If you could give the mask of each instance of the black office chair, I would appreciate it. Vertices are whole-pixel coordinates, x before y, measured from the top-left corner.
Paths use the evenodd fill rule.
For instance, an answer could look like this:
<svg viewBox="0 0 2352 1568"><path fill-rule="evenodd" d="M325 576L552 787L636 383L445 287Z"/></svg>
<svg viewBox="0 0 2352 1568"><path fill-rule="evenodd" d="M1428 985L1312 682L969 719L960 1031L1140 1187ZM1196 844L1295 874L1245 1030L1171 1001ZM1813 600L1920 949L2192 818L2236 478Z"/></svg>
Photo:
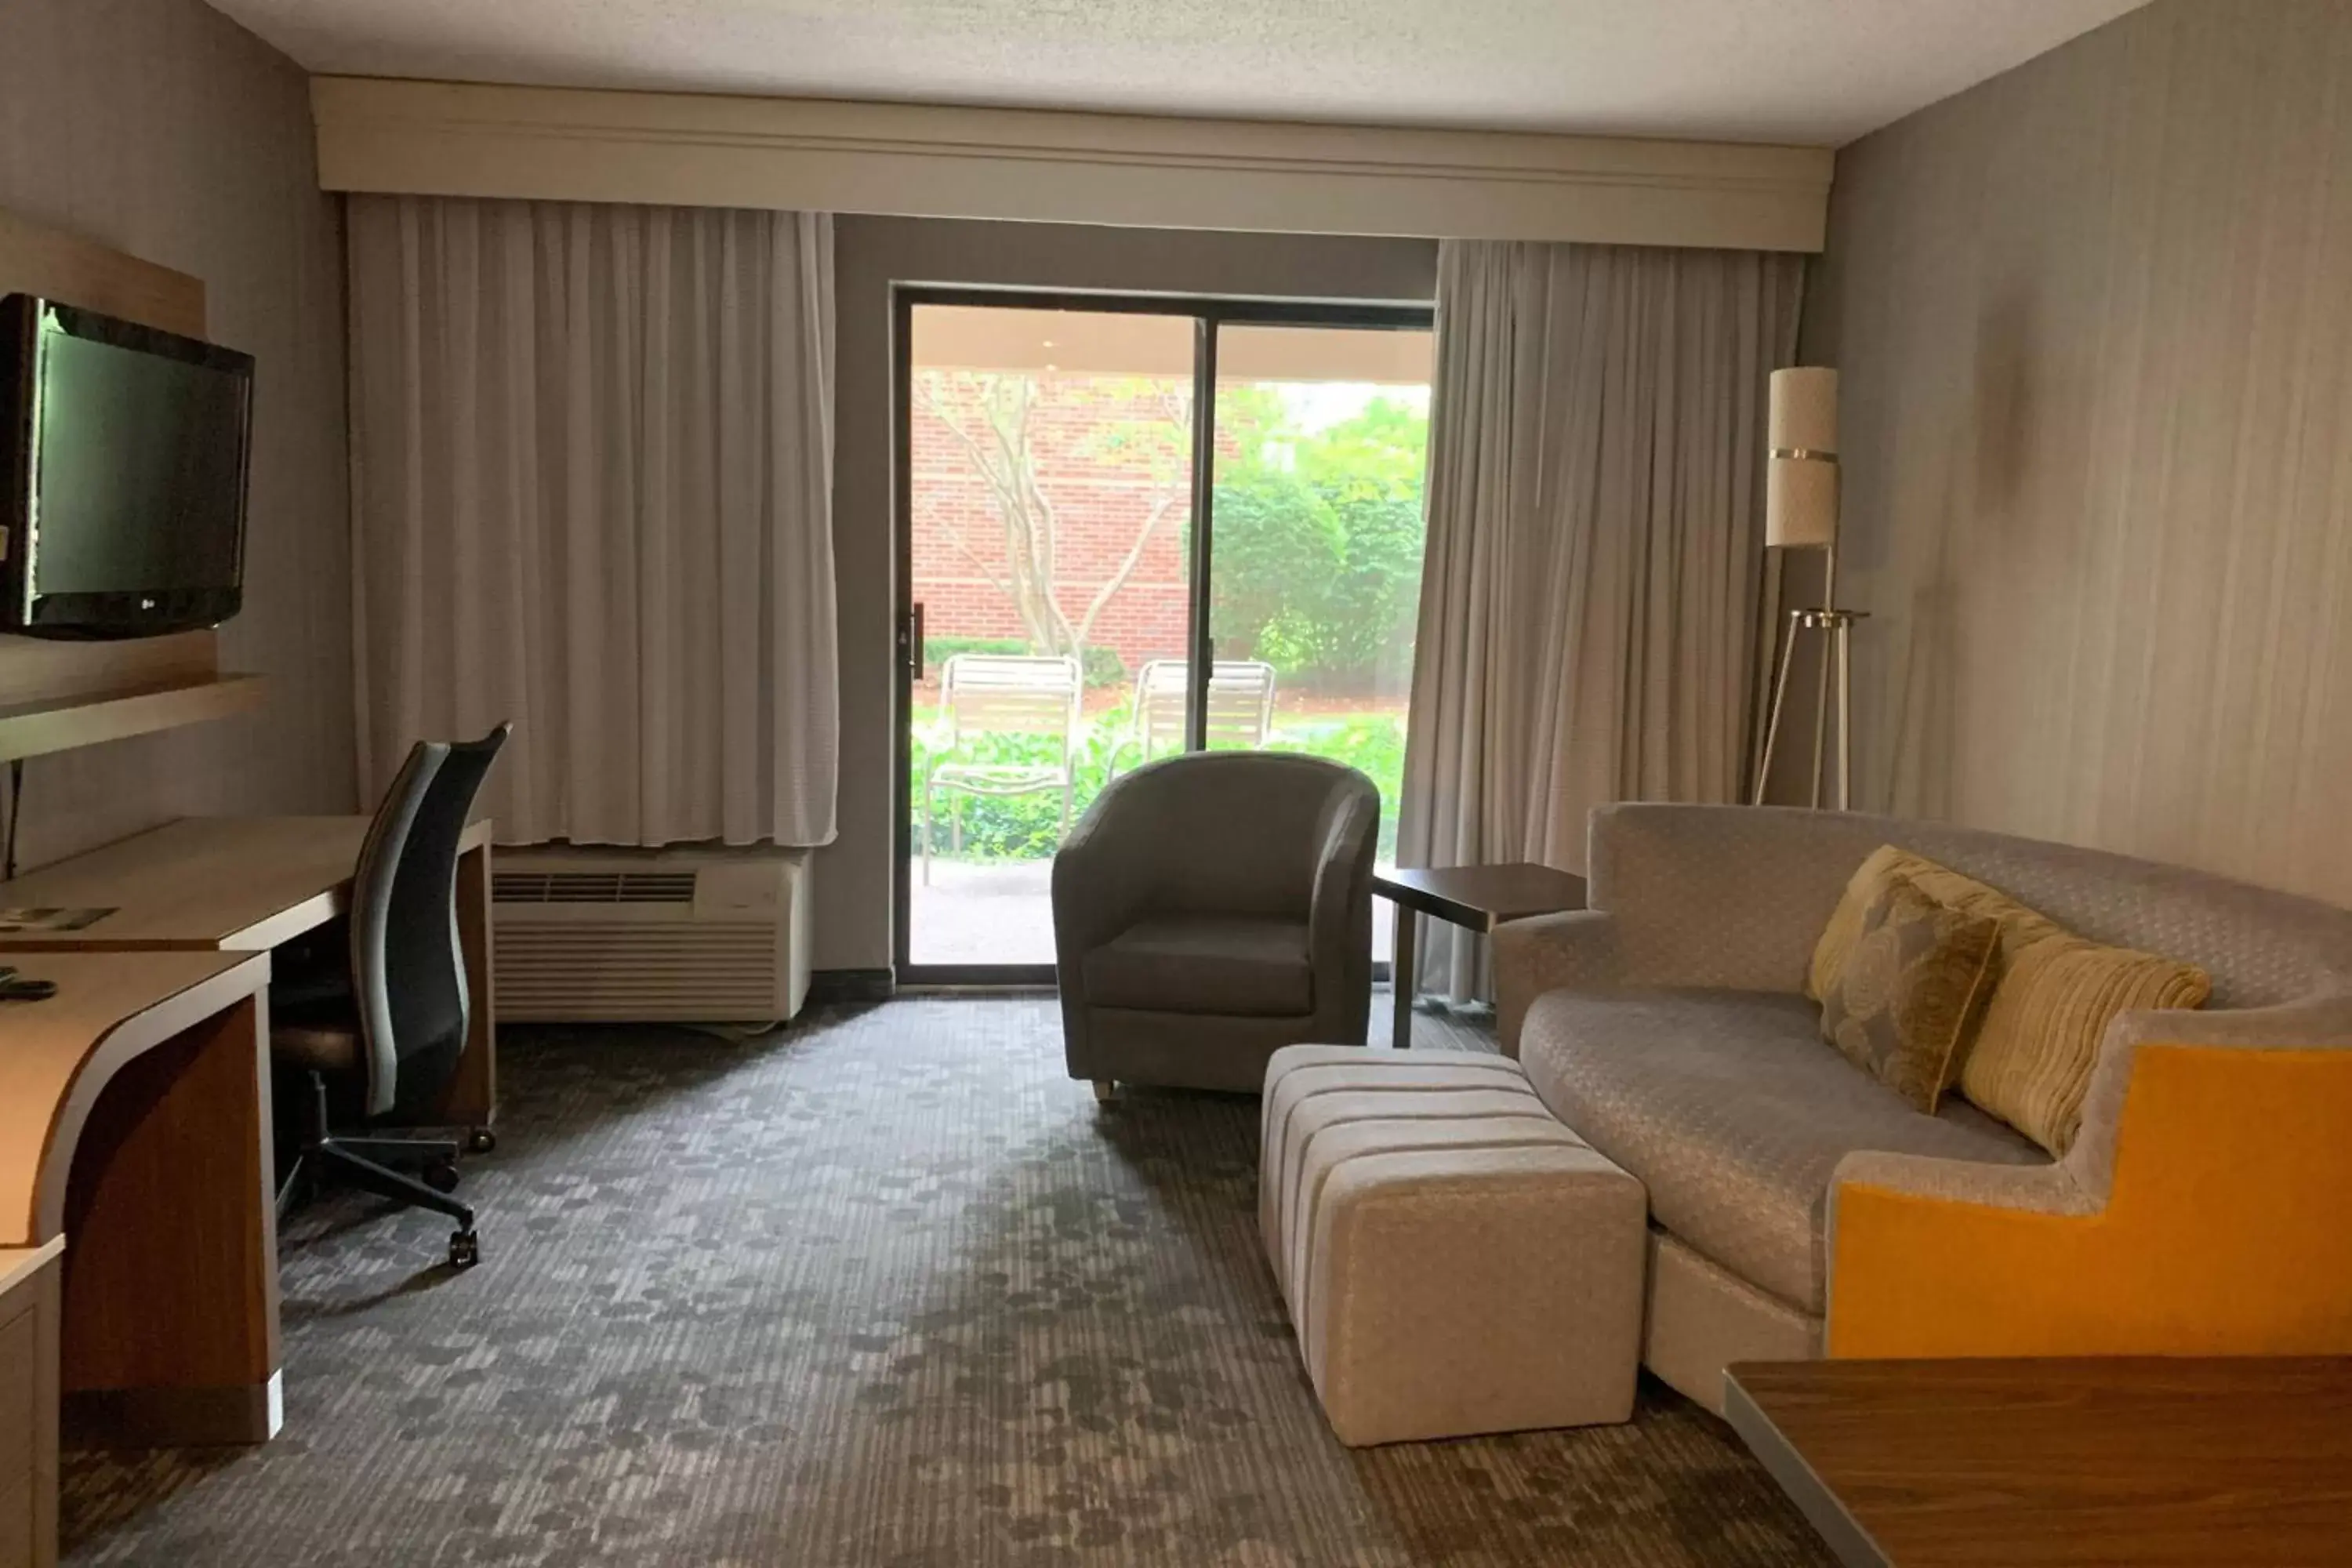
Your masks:
<svg viewBox="0 0 2352 1568"><path fill-rule="evenodd" d="M334 1183L447 1215L457 1223L447 1253L453 1267L471 1267L479 1258L474 1210L456 1198L457 1143L446 1139L340 1134L331 1130L329 1087L364 1126L415 1127L427 1122L453 1078L468 1033L469 1004L456 920L456 872L461 837L479 789L511 726L504 723L476 742L415 744L376 812L356 865L349 921L349 968L322 985L298 974L272 991L272 1058L309 1076L309 1097L298 1152L280 1180L277 1204L281 1216L310 1186Z"/></svg>

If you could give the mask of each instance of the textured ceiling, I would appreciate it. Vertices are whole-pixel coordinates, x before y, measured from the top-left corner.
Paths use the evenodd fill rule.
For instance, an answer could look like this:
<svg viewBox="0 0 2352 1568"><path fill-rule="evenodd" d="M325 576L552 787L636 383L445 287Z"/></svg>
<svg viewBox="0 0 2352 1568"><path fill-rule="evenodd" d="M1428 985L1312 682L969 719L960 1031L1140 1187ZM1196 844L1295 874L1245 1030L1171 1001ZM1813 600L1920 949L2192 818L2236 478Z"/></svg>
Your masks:
<svg viewBox="0 0 2352 1568"><path fill-rule="evenodd" d="M1840 144L2137 7L2143 0L214 0L214 4L318 72L584 86Z"/></svg>

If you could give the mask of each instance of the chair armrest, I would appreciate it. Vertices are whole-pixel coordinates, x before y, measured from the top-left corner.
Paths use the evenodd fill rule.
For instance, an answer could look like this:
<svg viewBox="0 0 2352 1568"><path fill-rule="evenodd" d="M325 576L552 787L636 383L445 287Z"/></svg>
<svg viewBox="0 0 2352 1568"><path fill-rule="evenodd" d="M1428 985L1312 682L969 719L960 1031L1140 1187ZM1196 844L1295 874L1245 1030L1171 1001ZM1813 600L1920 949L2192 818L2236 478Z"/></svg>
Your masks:
<svg viewBox="0 0 2352 1568"><path fill-rule="evenodd" d="M1152 889L1149 857L1126 854L1127 845L1105 805L1111 794L1108 788L1066 836L1055 855L1051 873L1051 901L1057 962L1063 966L1065 989L1075 983L1074 968L1087 952L1111 940L1133 923L1148 902Z"/></svg>
<svg viewBox="0 0 2352 1568"><path fill-rule="evenodd" d="M2352 1048L2140 1042L2120 1019L2103 1052L2099 1077L2117 1076L2125 1088L2110 1136L2084 1138L2055 1166L2003 1167L1879 1153L1849 1154L1833 1176L1829 1210L1827 1354L1843 1357L2057 1356L2095 1354L2341 1354L2352 1352L2352 1233L2341 1212L2352 1174ZM2199 1015L2147 1014L2139 1019L2194 1020Z"/></svg>
<svg viewBox="0 0 2352 1568"><path fill-rule="evenodd" d="M1539 916L1502 923L1491 934L1491 958L1496 988L1498 1036L1505 1054L1517 1058L1522 1026L1528 1010L1538 997L1554 989L1603 989L1625 984L1619 922L1606 912L1581 910Z"/></svg>
<svg viewBox="0 0 2352 1568"><path fill-rule="evenodd" d="M1379 798L1368 792L1336 794L1317 858L1308 912L1308 951L1315 981L1315 1006L1318 1028L1332 1035L1334 1043L1359 1043L1364 1038L1370 1013L1371 884L1380 818Z"/></svg>

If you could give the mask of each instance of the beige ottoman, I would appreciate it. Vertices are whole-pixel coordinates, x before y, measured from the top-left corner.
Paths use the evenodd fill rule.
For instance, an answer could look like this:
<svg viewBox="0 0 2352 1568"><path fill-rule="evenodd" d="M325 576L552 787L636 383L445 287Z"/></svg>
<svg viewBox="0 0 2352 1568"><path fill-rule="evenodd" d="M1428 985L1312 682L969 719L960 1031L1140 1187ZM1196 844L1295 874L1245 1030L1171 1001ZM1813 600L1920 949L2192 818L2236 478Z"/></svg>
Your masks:
<svg viewBox="0 0 2352 1568"><path fill-rule="evenodd" d="M1516 1062L1499 1057L1300 1045L1276 1052L1265 1077L1260 1193L1262 1230L1310 1379L1339 1438L1350 1446L1622 1421L1633 1410L1643 1300L1646 1202L1642 1186L1549 1116Z"/></svg>

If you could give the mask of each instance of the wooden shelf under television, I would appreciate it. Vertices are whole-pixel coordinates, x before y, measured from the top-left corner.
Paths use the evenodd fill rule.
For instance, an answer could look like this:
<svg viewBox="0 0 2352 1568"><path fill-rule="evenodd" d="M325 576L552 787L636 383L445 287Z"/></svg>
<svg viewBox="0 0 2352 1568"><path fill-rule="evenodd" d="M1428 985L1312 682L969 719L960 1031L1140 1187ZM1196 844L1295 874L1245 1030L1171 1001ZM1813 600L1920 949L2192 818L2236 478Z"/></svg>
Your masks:
<svg viewBox="0 0 2352 1568"><path fill-rule="evenodd" d="M255 674L220 673L0 706L0 761L39 755L224 718L257 708L264 698L266 679Z"/></svg>

